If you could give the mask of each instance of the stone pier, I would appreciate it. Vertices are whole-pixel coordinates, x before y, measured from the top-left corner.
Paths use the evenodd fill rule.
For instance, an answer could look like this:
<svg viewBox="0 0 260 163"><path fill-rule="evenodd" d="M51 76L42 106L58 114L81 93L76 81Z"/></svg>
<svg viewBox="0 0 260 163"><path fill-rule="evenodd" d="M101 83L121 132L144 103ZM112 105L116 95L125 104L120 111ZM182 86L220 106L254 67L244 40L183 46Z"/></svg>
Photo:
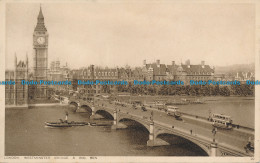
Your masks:
<svg viewBox="0 0 260 163"><path fill-rule="evenodd" d="M150 132L149 136L149 140L147 142L147 146L152 146L150 147L156 146L169 145L169 143L159 138L155 138L154 135L154 122L150 122L149 131Z"/></svg>
<svg viewBox="0 0 260 163"><path fill-rule="evenodd" d="M216 157L217 155L217 142L216 144L215 142L211 144L210 147L210 156L212 157Z"/></svg>

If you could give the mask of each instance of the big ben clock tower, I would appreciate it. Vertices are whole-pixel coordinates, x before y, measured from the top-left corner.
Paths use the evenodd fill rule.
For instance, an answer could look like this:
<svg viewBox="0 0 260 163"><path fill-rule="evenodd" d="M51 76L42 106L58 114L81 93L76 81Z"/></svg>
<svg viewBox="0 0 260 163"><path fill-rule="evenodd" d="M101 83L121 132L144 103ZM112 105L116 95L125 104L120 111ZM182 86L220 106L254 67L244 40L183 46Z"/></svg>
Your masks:
<svg viewBox="0 0 260 163"><path fill-rule="evenodd" d="M48 59L48 33L46 28L44 24L44 18L43 16L41 6L40 9L39 14L37 20L37 24L34 30L33 37L34 60L33 63L34 63L33 67L34 71L34 80L37 81L43 80L46 81L47 79ZM38 99L46 99L47 97L47 86L45 85L41 85L37 84L36 87L34 96Z"/></svg>

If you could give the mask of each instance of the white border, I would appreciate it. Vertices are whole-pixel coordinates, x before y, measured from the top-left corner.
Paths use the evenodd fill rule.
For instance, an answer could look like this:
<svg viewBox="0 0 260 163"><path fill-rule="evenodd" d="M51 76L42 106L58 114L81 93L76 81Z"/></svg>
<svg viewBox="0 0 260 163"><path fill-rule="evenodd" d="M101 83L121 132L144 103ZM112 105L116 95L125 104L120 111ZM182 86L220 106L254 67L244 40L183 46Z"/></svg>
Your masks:
<svg viewBox="0 0 260 163"><path fill-rule="evenodd" d="M92 159L88 156L86 156L87 159L82 160L76 155L74 160L72 155L68 157L71 159L54 159L54 156L50 156L50 159L24 159L24 156L19 156L20 159L5 159L8 158L4 156L4 139L5 133L4 129L5 119L5 107L4 102L5 96L4 87L0 87L0 103L1 107L0 118L0 127L1 132L0 141L0 161L9 162L260 162L260 149L259 151L260 143L260 130L259 118L260 112L260 86L256 86L255 103L255 158L247 157L183 157L169 157L157 157L159 156L150 157L118 156L119 157L101 156L97 156L96 155L97 159ZM103 3L141 3L145 2L162 3L250 3L255 4L256 14L256 28L255 33L256 38L255 55L255 75L256 79L260 80L260 19L260 1L256 0L191 0L129 0L95 0ZM29 0L18 1L14 0L0 0L0 80L4 80L5 72L5 9L6 3L65 3L87 3L95 1L93 0L77 0L73 1L65 0L48 0L44 1L34 0L35 1Z"/></svg>

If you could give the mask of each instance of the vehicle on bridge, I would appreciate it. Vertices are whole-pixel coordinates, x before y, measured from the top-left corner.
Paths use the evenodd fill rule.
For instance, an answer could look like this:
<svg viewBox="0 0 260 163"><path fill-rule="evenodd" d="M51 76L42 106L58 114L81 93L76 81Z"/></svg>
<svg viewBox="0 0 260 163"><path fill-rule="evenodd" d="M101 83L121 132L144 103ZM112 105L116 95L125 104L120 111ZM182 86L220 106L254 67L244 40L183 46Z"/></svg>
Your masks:
<svg viewBox="0 0 260 163"><path fill-rule="evenodd" d="M250 142L248 142L246 146L243 148L245 149L247 153L254 153L254 144L253 144Z"/></svg>
<svg viewBox="0 0 260 163"><path fill-rule="evenodd" d="M212 125L219 128L228 129L232 129L232 121L231 116L229 116L222 114L214 114L214 113L210 115L209 120L209 121L213 122Z"/></svg>
<svg viewBox="0 0 260 163"><path fill-rule="evenodd" d="M127 106L126 103L119 101L115 101L115 105L119 105L125 107Z"/></svg>
<svg viewBox="0 0 260 163"><path fill-rule="evenodd" d="M133 109L136 109L134 110L138 109L135 103L133 104L132 105Z"/></svg>
<svg viewBox="0 0 260 163"><path fill-rule="evenodd" d="M147 111L147 110L144 105L141 107L142 111Z"/></svg>
<svg viewBox="0 0 260 163"><path fill-rule="evenodd" d="M142 103L142 101L138 100L136 100L132 102L133 104L137 105L141 105Z"/></svg>
<svg viewBox="0 0 260 163"><path fill-rule="evenodd" d="M181 120L181 113L179 112L179 108L174 106L167 106L167 115L173 116L177 119Z"/></svg>
<svg viewBox="0 0 260 163"><path fill-rule="evenodd" d="M155 108L156 106L158 110L162 110L166 111L165 106L165 104L163 103L155 103Z"/></svg>

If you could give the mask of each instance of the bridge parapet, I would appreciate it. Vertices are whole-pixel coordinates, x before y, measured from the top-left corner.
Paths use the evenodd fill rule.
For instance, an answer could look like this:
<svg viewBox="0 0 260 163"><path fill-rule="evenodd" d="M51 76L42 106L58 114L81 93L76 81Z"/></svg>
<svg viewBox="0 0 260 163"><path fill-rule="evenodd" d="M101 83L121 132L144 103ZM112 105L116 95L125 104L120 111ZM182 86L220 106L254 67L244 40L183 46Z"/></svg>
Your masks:
<svg viewBox="0 0 260 163"><path fill-rule="evenodd" d="M181 137L192 142L197 145L202 149L210 156L253 156L249 153L246 153L244 149L238 149L237 147L229 146L222 142L213 142L212 137L208 137L205 135L198 133L193 133L191 134L189 130L185 129L180 126L167 124L155 120L151 121L151 118L146 116L135 113L133 109L129 112L125 107L127 106L119 106L112 103L107 103L103 101L96 103L92 107L91 103L84 101L79 101L80 106L87 105L91 106L93 116L98 110L103 110L107 112L112 115L114 119L112 129L125 128L125 126L122 127L121 120L126 119L132 120L137 122L144 126L149 132L149 139L147 143L148 146L167 145L167 143L159 140L158 135L165 134L169 134Z"/></svg>

